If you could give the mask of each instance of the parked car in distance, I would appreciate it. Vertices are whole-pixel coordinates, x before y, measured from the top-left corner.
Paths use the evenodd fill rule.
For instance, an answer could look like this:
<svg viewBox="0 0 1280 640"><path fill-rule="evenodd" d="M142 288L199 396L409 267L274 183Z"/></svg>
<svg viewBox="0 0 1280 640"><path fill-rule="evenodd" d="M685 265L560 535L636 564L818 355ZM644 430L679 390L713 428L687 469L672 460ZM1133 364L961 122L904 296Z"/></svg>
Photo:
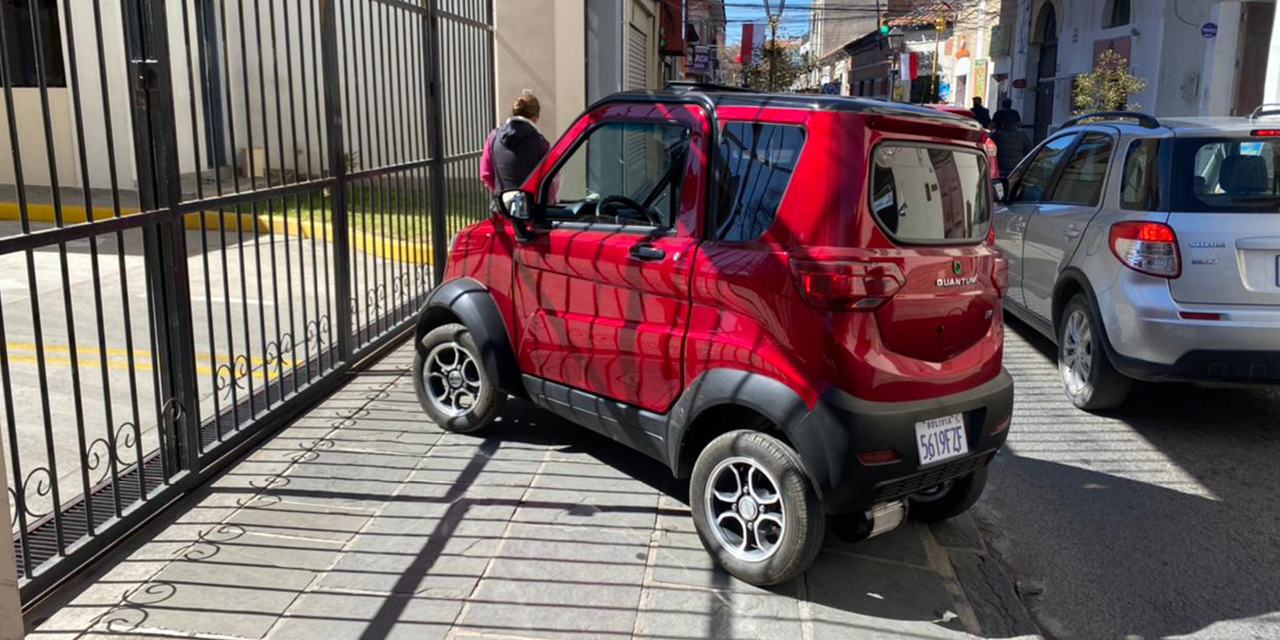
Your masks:
<svg viewBox="0 0 1280 640"><path fill-rule="evenodd" d="M487 425L509 393L651 456L688 481L695 525L706 548L730 573L753 584L789 581L814 559L829 523L842 537L866 537L894 529L908 514L923 521L950 518L968 509L984 491L988 463L1007 438L1014 384L1002 366L1003 332L1001 305L1007 270L990 231L992 192L977 124L921 107L839 97L769 95L683 84L667 91L616 94L594 105L570 128L520 190L502 193L494 217L465 229L452 241L446 276L422 311L416 334L416 386L425 413L447 430L471 434Z"/></svg>
<svg viewBox="0 0 1280 640"><path fill-rule="evenodd" d="M1280 385L1280 123L1261 111L1251 118L1161 118L1126 112L1092 114L1074 118L1038 146L999 187L1007 192L996 212L997 243L1010 261L1010 283L1005 308L1056 342L1060 373L1067 396L1079 407L1090 410L1112 409L1124 401L1132 379L1151 381L1177 380L1205 384Z"/></svg>

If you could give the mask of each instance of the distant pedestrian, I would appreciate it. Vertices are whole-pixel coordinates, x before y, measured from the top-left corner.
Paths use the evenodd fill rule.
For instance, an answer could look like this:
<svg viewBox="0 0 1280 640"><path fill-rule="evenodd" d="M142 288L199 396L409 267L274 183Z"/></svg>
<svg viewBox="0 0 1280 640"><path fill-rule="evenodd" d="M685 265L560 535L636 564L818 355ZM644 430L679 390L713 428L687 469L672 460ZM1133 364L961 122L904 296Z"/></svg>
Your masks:
<svg viewBox="0 0 1280 640"><path fill-rule="evenodd" d="M536 127L540 114L539 100L531 93L526 91L514 101L512 116L501 126L489 134L483 149L480 167L480 176L485 185L495 194L520 187L533 170L549 152L550 144Z"/></svg>
<svg viewBox="0 0 1280 640"><path fill-rule="evenodd" d="M1030 138L1019 128L1020 120L1007 118L1000 119L997 111L996 128L990 135L997 148L997 166L1001 176L1007 176L1017 165L1024 156L1032 149Z"/></svg>
<svg viewBox="0 0 1280 640"><path fill-rule="evenodd" d="M991 115L988 109L983 106L982 98L974 96L972 100L972 106L971 111L975 119L985 128L990 128L992 122Z"/></svg>
<svg viewBox="0 0 1280 640"><path fill-rule="evenodd" d="M1019 112L1012 108L1012 100L1008 98L1004 98L1001 102L1001 108L996 111L992 118L992 124L994 128L999 129L1004 122L1011 121L1016 125L1021 123L1021 118Z"/></svg>

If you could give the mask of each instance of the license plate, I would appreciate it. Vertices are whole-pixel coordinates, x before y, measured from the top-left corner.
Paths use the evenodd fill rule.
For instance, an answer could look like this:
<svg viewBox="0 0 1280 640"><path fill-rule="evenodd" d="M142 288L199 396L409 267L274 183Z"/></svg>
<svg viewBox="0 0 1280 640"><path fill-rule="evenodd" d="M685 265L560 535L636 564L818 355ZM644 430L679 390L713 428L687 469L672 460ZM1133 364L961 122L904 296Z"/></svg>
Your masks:
<svg viewBox="0 0 1280 640"><path fill-rule="evenodd" d="M955 414L915 423L915 431L920 465L925 466L964 456L969 452L964 422L962 414Z"/></svg>

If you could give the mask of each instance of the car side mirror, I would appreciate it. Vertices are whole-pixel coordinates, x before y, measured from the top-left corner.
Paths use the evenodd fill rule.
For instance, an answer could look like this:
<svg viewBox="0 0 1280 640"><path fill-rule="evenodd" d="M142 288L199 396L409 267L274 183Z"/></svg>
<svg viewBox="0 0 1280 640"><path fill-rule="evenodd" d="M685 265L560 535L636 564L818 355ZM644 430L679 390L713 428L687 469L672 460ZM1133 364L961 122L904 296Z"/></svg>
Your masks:
<svg viewBox="0 0 1280 640"><path fill-rule="evenodd" d="M993 178L992 184L996 199L997 202L1004 203L1006 202L1010 192L1010 187L1008 179L1003 177Z"/></svg>
<svg viewBox="0 0 1280 640"><path fill-rule="evenodd" d="M498 199L498 207L501 214L515 221L527 223L531 221L533 205L532 195L525 191L516 189L502 192Z"/></svg>

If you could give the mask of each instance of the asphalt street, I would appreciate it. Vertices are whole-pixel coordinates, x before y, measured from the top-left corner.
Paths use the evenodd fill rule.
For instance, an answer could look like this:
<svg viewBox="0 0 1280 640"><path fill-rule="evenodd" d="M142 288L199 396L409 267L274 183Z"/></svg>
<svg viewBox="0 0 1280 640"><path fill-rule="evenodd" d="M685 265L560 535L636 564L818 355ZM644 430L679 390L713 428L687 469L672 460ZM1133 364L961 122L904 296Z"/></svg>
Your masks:
<svg viewBox="0 0 1280 640"><path fill-rule="evenodd" d="M1011 319L1005 360L1017 383L1014 420L1007 449L997 457L986 493L975 512L990 545L1015 579L1021 598L1045 634L1059 638L1280 638L1280 506L1276 499L1276 482L1280 461L1280 390L1204 389L1188 385L1136 385L1129 402L1119 411L1097 416L1077 410L1063 396L1055 367L1053 345L1027 326Z"/></svg>

